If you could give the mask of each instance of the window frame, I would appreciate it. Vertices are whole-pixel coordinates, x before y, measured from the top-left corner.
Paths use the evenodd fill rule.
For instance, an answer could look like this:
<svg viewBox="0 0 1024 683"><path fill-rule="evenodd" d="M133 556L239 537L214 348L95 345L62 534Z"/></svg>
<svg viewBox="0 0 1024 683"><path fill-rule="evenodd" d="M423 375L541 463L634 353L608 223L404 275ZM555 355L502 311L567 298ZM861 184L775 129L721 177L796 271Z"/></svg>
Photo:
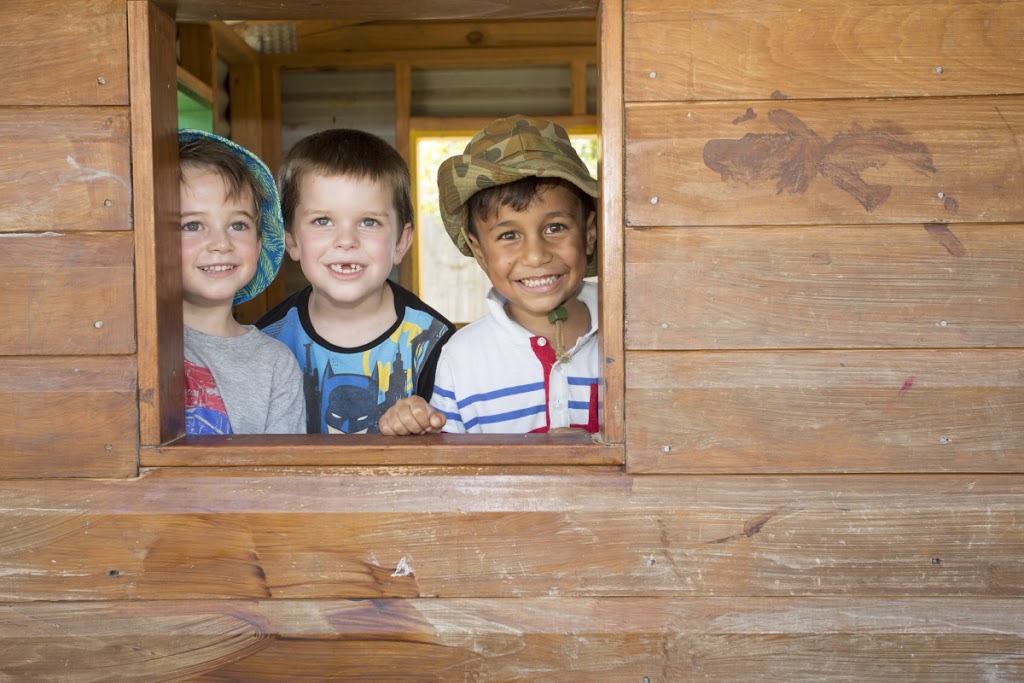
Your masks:
<svg viewBox="0 0 1024 683"><path fill-rule="evenodd" d="M427 435L412 437L305 435L240 435L220 437L184 436L182 322L178 215L175 21L147 0L128 0L133 207L136 248L136 293L140 450L141 467L174 466L525 465L625 465L624 428L622 143L621 4L600 4L600 93L597 126L601 141L599 244L600 332L602 366L602 431L594 435L578 432L519 435Z"/></svg>

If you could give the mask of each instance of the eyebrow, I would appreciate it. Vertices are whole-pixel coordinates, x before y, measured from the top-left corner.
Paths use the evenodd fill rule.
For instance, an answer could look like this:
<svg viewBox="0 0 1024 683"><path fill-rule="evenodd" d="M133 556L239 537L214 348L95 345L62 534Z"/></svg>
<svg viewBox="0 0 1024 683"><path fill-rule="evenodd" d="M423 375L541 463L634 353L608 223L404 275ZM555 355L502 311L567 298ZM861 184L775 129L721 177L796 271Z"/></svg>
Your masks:
<svg viewBox="0 0 1024 683"><path fill-rule="evenodd" d="M551 211L543 215L542 220L546 221L556 218L568 218L573 220L577 219L571 211L556 210L555 211ZM502 227L506 227L510 225L518 225L519 221L515 218L511 218L504 221L494 223L493 229L497 229Z"/></svg>

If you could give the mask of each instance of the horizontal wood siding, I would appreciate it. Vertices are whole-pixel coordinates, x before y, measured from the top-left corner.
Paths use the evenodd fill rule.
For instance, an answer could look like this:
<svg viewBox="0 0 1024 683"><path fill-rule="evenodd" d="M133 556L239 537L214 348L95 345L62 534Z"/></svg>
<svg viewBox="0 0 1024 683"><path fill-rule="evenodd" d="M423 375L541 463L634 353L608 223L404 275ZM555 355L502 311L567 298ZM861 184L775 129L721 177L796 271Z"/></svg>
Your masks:
<svg viewBox="0 0 1024 683"><path fill-rule="evenodd" d="M16 680L59 680L72 683L106 679L112 669L125 680L270 681L295 680L368 681L517 681L529 683L540 680L696 682L747 681L916 681L931 683L1020 680L1024 675L1024 629L1012 600L962 599L954 610L947 601L932 599L794 598L545 598L530 601L499 599L160 601L0 605L0 668Z"/></svg>
<svg viewBox="0 0 1024 683"><path fill-rule="evenodd" d="M705 472L1024 472L1024 350L961 350L869 351L765 351L668 353L636 352L629 355L627 400L634 419L626 423L630 470L688 473Z"/></svg>
<svg viewBox="0 0 1024 683"><path fill-rule="evenodd" d="M626 221L629 226L775 225L1010 222L1024 222L1024 153L1024 97L994 97L990 98L839 101L772 101L642 104L626 106Z"/></svg>
<svg viewBox="0 0 1024 683"><path fill-rule="evenodd" d="M135 327L133 285L133 241L131 233L87 234L39 233L0 236L0 281L0 307L5 313L5 323L0 330L0 355L89 354L132 353L135 346Z"/></svg>
<svg viewBox="0 0 1024 683"><path fill-rule="evenodd" d="M8 106L63 105L128 105L127 41L125 0L91 0L87 2L68 2L64 0L5 0L0 5L0 64L4 65L0 72L0 108Z"/></svg>
<svg viewBox="0 0 1024 683"><path fill-rule="evenodd" d="M131 230L129 143L128 110L124 107L34 107L28 108L0 106L0 233Z"/></svg>
<svg viewBox="0 0 1024 683"><path fill-rule="evenodd" d="M949 225L926 223L913 225L820 227L662 228L629 231L626 238L627 314L627 343L631 349L655 350L829 348L888 348L1021 347L1024 334L1024 224Z"/></svg>
<svg viewBox="0 0 1024 683"><path fill-rule="evenodd" d="M1021 2L992 0L966 3L955 0L894 0L855 4L840 0L782 0L770 2L734 3L706 0L667 3L662 0L631 0L627 1L625 83L627 101L710 100L760 100L772 97L801 99L1005 94L1024 92L1024 45L1021 20L1024 10Z"/></svg>
<svg viewBox="0 0 1024 683"><path fill-rule="evenodd" d="M0 357L0 478L61 477L133 477L137 470L138 433L136 367L131 356L84 357ZM1 527L13 532L19 512L0 506ZM45 488L48 484L36 481L27 483L30 487Z"/></svg>
<svg viewBox="0 0 1024 683"><path fill-rule="evenodd" d="M127 16L125 0L82 2L6 0L0 8L0 154L0 309L4 313L0 339L0 479L134 476L138 469L139 420L134 283L135 275L128 86ZM0 527L10 530L6 509Z"/></svg>
<svg viewBox="0 0 1024 683"><path fill-rule="evenodd" d="M253 598L492 597L523 598L524 609L544 596L764 596L1021 597L1024 593L1024 539L1016 528L1024 509L1024 477L1004 475L774 476L663 477L614 474L513 476L358 476L266 471L225 477L158 471L132 481L1 482L0 501L12 529L0 546L0 601Z"/></svg>

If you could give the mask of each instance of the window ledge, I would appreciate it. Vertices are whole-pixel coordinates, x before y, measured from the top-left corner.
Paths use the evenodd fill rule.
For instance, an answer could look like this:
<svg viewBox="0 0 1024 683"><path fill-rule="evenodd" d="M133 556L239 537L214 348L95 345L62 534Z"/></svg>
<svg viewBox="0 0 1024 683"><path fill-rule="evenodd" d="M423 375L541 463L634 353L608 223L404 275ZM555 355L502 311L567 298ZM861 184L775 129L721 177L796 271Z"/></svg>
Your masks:
<svg viewBox="0 0 1024 683"><path fill-rule="evenodd" d="M548 434L506 435L473 435L439 434L403 437L387 437L376 435L274 435L188 436L165 445L140 449L140 465L144 467L232 466L433 465L623 465L624 445L599 443L596 436L582 432L561 432Z"/></svg>

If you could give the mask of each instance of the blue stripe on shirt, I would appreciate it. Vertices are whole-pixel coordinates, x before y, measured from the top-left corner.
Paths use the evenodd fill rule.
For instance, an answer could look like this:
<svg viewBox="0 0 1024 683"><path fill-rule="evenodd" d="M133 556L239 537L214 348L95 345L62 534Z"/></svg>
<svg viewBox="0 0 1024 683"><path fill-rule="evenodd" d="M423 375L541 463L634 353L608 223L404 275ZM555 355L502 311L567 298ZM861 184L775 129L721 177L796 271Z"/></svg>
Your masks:
<svg viewBox="0 0 1024 683"><path fill-rule="evenodd" d="M461 409L476 402L488 400L545 389L544 388L544 382L538 382L536 383L528 384L504 388L489 392L471 395L457 402L458 407Z"/></svg>
<svg viewBox="0 0 1024 683"><path fill-rule="evenodd" d="M491 424L499 422L510 421L518 418L545 412L547 405L541 404L522 409L493 415L480 416L465 423L465 428L468 430L479 424Z"/></svg>
<svg viewBox="0 0 1024 683"><path fill-rule="evenodd" d="M568 405L569 409L582 410L589 410L590 405L589 401L573 401L569 400Z"/></svg>
<svg viewBox="0 0 1024 683"><path fill-rule="evenodd" d="M433 391L438 395L446 399L455 400L455 395L453 391L447 390L440 387L435 384Z"/></svg>
<svg viewBox="0 0 1024 683"><path fill-rule="evenodd" d="M599 382L598 378L578 377L569 376L567 379L568 385L583 386L587 386L595 384Z"/></svg>

